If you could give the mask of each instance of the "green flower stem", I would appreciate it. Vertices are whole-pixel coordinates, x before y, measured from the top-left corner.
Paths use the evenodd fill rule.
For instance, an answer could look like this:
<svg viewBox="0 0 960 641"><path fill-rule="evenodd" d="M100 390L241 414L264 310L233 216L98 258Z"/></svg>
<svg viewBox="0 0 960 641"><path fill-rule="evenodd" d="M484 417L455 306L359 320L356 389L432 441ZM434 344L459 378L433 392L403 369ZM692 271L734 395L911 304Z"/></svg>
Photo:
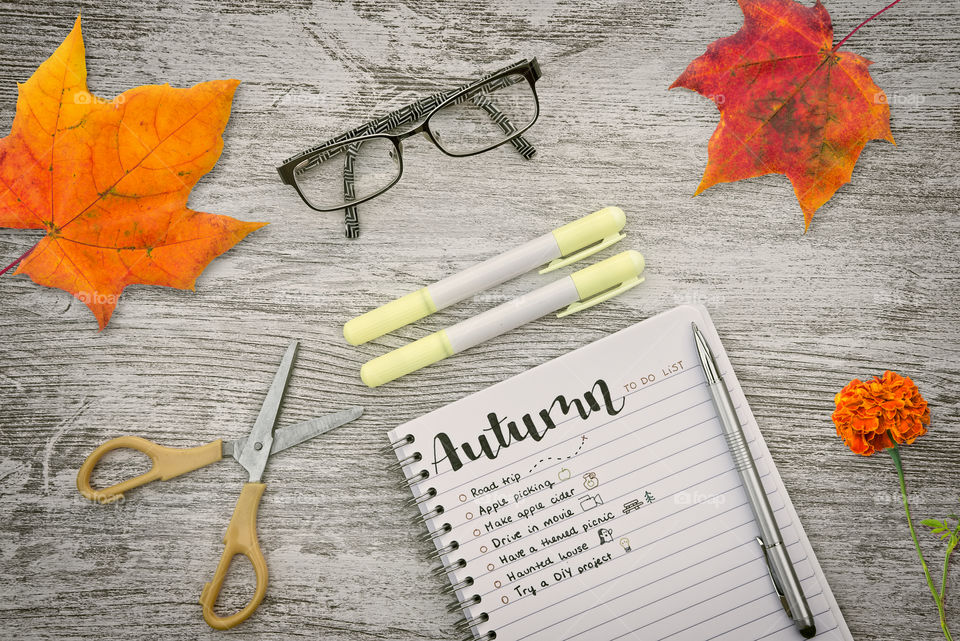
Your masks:
<svg viewBox="0 0 960 641"><path fill-rule="evenodd" d="M945 557L943 570L943 574L940 593L940 599L941 603L944 603L945 595L946 591L947 579L949 563L949 559L953 548L952 546L948 546Z"/></svg>
<svg viewBox="0 0 960 641"><path fill-rule="evenodd" d="M950 556L960 540L960 525L959 525L949 540L944 561L943 575L940 593L940 599L945 609L945 600L949 562Z"/></svg>
<svg viewBox="0 0 960 641"><path fill-rule="evenodd" d="M895 465L898 474L903 503L912 539L923 569L929 588L937 606L940 618L941 627L947 641L953 641L947 626L943 602L933 581L922 553L916 533L912 522L901 460L898 447L895 443L888 451ZM945 587L946 573L944 579L944 589Z"/></svg>

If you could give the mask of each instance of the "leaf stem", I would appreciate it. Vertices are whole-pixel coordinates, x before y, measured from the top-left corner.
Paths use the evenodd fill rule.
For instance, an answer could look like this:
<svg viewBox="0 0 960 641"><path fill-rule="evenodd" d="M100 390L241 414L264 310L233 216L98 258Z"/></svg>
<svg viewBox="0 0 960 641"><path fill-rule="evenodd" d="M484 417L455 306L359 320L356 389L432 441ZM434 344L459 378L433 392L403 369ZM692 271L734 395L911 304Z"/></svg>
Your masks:
<svg viewBox="0 0 960 641"><path fill-rule="evenodd" d="M932 579L927 565L923 556L911 517L903 471L898 445L895 443L888 451L894 463L898 474L903 504L914 545L919 558L930 590L937 606L941 627L947 641L953 641L947 626L943 603Z"/></svg>
<svg viewBox="0 0 960 641"><path fill-rule="evenodd" d="M862 22L856 27L833 47L832 51L837 51L840 47L843 44L855 33L862 27L901 1L902 0L894 0L894 1Z"/></svg>
<svg viewBox="0 0 960 641"><path fill-rule="evenodd" d="M35 249L37 245L34 245L27 250L11 263L0 271L0 275L4 274L11 269L21 262Z"/></svg>

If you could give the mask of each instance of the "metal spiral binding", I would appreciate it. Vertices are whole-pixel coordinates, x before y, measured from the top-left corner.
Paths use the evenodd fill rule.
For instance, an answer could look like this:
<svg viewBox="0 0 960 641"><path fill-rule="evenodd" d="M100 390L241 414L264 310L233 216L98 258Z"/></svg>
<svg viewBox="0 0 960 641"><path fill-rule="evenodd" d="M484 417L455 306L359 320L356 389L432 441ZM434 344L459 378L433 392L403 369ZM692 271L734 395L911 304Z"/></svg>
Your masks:
<svg viewBox="0 0 960 641"><path fill-rule="evenodd" d="M444 523L442 526L433 532L427 532L419 535L418 540L422 542L430 542L448 533L452 530L452 526L448 523Z"/></svg>
<svg viewBox="0 0 960 641"><path fill-rule="evenodd" d="M385 446L380 449L380 453L388 453L393 452L402 447L410 444L415 441L415 437L411 434L407 434L406 436Z"/></svg>
<svg viewBox="0 0 960 641"><path fill-rule="evenodd" d="M418 452L414 452L413 454L397 461L398 462L393 463L388 466L388 470L392 472L401 469L409 464L422 460L422 455Z"/></svg>
<svg viewBox="0 0 960 641"><path fill-rule="evenodd" d="M431 487L423 494L419 497L412 497L405 502L406 505L410 507L416 506L425 501L429 500L437 495L437 492L435 488Z"/></svg>
<svg viewBox="0 0 960 641"><path fill-rule="evenodd" d="M404 480L396 484L396 487L401 489L406 488L410 488L413 486L429 477L429 473L425 468L411 477L405 477Z"/></svg>
<svg viewBox="0 0 960 641"><path fill-rule="evenodd" d="M489 615L485 611L476 616L469 618L465 618L455 625L455 629L460 633L465 632L476 625L489 621Z"/></svg>
<svg viewBox="0 0 960 641"><path fill-rule="evenodd" d="M446 594L452 594L462 589L472 586L474 583L474 578L471 576L469 576L464 579L456 583L451 583L445 587L441 590Z"/></svg>
<svg viewBox="0 0 960 641"><path fill-rule="evenodd" d="M465 568L467 564L464 558L460 559L447 565L442 566L438 568L434 568L431 572L435 577L441 578L445 578L452 570Z"/></svg>
<svg viewBox="0 0 960 641"><path fill-rule="evenodd" d="M458 549L459 549L459 543L456 541L452 541L452 542L426 555L427 560L437 559Z"/></svg>
<svg viewBox="0 0 960 641"><path fill-rule="evenodd" d="M455 613L467 607L471 607L482 602L482 598L479 594L475 594L464 601L456 600L450 603L446 608L448 613Z"/></svg>
<svg viewBox="0 0 960 641"><path fill-rule="evenodd" d="M489 613L483 612L475 616L467 616L466 609L480 604L483 598L478 594L474 594L462 600L457 599L447 606L447 612L454 613L458 611L463 612L463 619L454 627L458 635L467 632L477 625L489 621ZM414 452L401 457L400 450L415 442L415 436L408 434L382 448L382 452L397 452L398 461L387 466L392 471L401 471L407 466L422 460L422 453ZM438 547L441 538L451 532L453 528L450 523L444 523L431 532L429 530L417 537L422 542L432 542ZM467 567L467 560L460 558L455 561L431 570L435 576L449 578L450 573ZM460 545L458 541L454 540L425 555L428 560L439 560L459 549ZM423 469L411 476L405 476L403 480L397 484L398 489L406 487L413 491L414 486L430 477L428 469ZM475 580L471 575L456 582L450 579L450 584L443 589L443 593L452 595L473 585ZM438 496L436 488L430 487L424 492L407 500L405 505L417 507ZM411 519L413 523L421 522L426 526L427 522L443 514L445 510L443 505L437 504L424 513ZM492 629L479 636L471 635L466 641L493 641L497 635Z"/></svg>
<svg viewBox="0 0 960 641"><path fill-rule="evenodd" d="M421 521L425 523L426 521L436 517L444 513L445 509L443 505L437 505L423 515L419 515L411 518L411 522L415 524Z"/></svg>

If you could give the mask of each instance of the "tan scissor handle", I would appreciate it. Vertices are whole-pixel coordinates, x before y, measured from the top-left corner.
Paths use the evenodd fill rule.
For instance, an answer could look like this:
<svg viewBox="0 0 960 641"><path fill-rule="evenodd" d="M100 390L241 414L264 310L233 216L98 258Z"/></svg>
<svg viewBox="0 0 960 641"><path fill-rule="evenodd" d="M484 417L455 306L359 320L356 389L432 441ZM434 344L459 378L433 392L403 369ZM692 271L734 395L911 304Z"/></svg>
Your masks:
<svg viewBox="0 0 960 641"><path fill-rule="evenodd" d="M91 453L78 471L77 486L82 496L101 503L108 503L120 499L126 491L155 480L166 480L222 459L222 441L219 439L205 445L187 449L163 447L145 439L133 436L123 436L105 442ZM92 473L97 463L107 452L122 448L133 449L147 454L153 460L153 465L148 472L104 489L94 489L90 483Z"/></svg>
<svg viewBox="0 0 960 641"><path fill-rule="evenodd" d="M268 574L266 562L258 542L256 528L256 520L259 503L266 486L262 483L249 482L244 484L241 494L223 540L225 547L212 580L204 585L199 601L203 608L204 619L211 627L223 630L231 628L246 620L261 603L266 593ZM256 576L256 586L254 596L244 608L234 614L220 618L213 610L230 565L236 554L241 554L247 557L253 566Z"/></svg>

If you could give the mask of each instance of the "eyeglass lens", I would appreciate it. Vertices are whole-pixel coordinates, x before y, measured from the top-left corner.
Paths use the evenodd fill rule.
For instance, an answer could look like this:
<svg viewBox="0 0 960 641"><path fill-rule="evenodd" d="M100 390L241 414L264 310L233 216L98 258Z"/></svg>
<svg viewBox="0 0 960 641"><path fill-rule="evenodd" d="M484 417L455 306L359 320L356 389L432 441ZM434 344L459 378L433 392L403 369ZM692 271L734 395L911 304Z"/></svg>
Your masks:
<svg viewBox="0 0 960 641"><path fill-rule="evenodd" d="M297 185L304 196L313 206L324 208L340 207L371 196L390 186L399 177L401 168L399 154L392 141L385 137L374 137L347 143L324 151L321 155L304 160L293 170Z"/></svg>
<svg viewBox="0 0 960 641"><path fill-rule="evenodd" d="M537 101L532 87L522 74L512 74L486 82L470 90L453 102L439 109L429 117L428 126L439 146L448 153L456 155L466 155L479 152L501 144L532 123L537 114Z"/></svg>

